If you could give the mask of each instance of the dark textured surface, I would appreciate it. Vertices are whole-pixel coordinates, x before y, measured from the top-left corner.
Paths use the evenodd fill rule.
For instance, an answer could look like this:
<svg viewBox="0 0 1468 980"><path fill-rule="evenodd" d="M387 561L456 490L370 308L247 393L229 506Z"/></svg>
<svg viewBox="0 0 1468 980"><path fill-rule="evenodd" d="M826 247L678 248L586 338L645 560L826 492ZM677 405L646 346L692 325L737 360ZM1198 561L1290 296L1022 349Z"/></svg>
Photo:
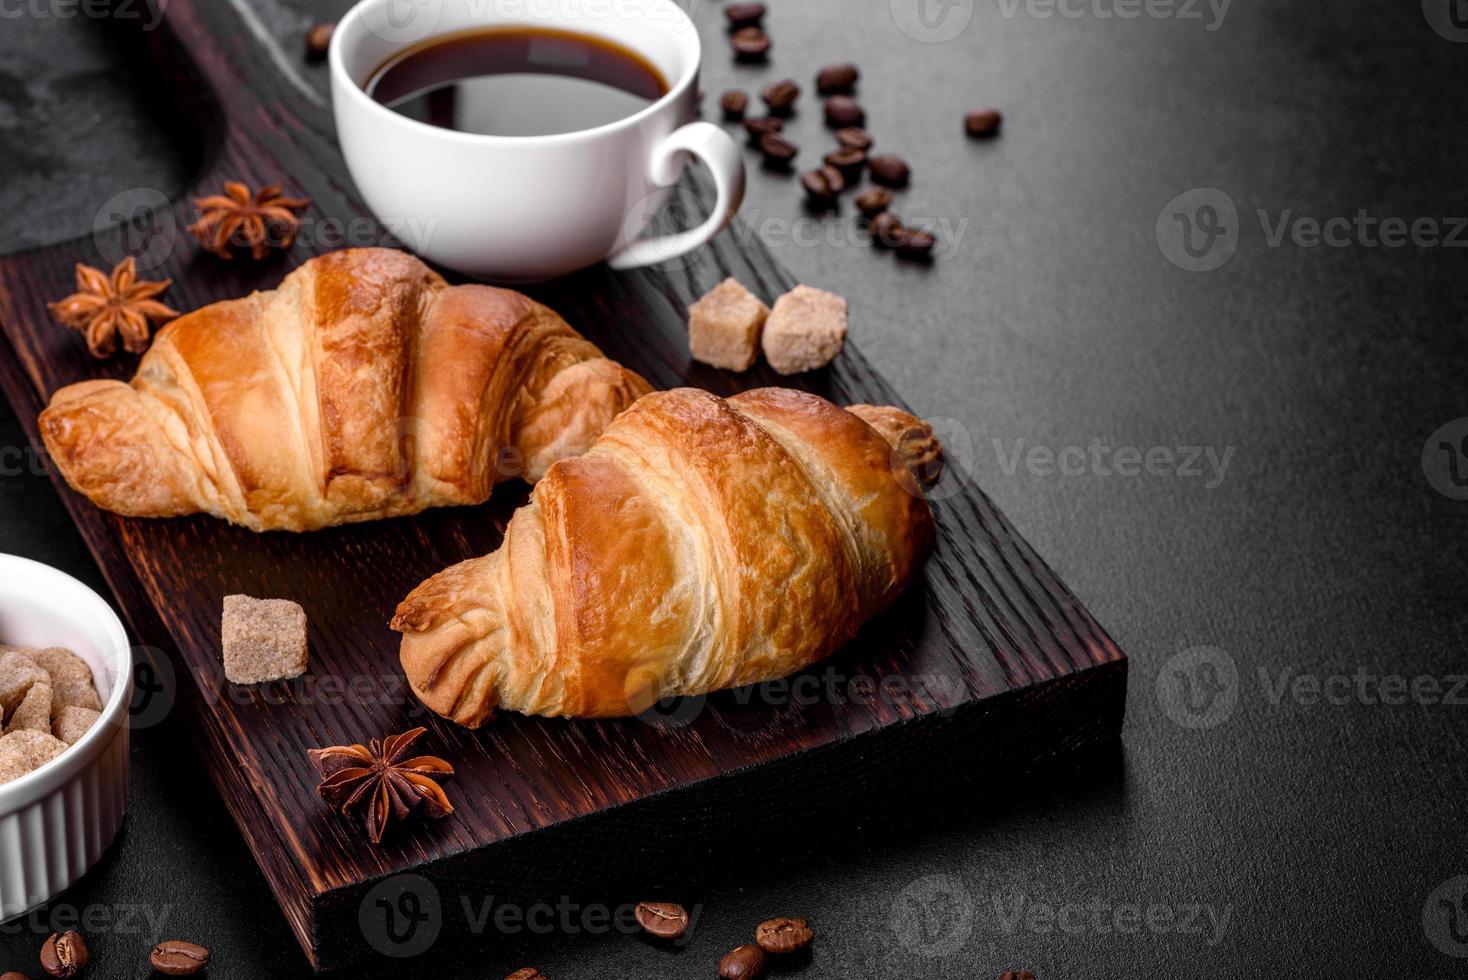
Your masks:
<svg viewBox="0 0 1468 980"><path fill-rule="evenodd" d="M1457 90L1468 66L1468 46L1434 34L1417 5L1234 4L1216 32L1202 20L1100 18L1105 2L1042 18L1045 7L981 2L956 40L928 46L908 39L878 3L867 19L776 0L769 25L778 45L769 69L730 68L716 45L717 5L698 6L712 51L706 89L810 75L823 60L857 60L873 131L915 165L901 214L967 223L932 270L898 265L837 235L804 236L791 179L757 175L745 214L799 277L846 293L860 346L918 409L958 420L974 437L968 465L986 490L1133 657L1128 731L1120 749L933 813L903 813L876 838L799 840L696 889L705 907L689 949L671 954L619 936L486 937L479 954L444 965L446 976L498 976L531 961L553 977L711 976L717 957L769 913L810 914L821 935L806 977L985 976L1013 964L1049 977L1460 974L1423 925L1430 892L1465 868L1463 745L1468 704L1380 704L1344 686L1340 704L1272 696L1280 676L1453 678L1463 663L1464 504L1435 492L1419 461L1429 435L1464 411L1465 253L1460 247L1271 247L1255 213L1447 219L1465 213L1460 168L1468 133ZM138 737L130 829L108 861L46 914L91 907L100 976L136 976L155 933L122 913L139 908L167 918L161 930L215 946L214 976L299 975L304 965L259 875L180 741L167 725ZM134 112L103 138L78 114L121 96L79 64L107 65L103 24L29 17L6 21L0 42L7 87L43 109L21 114L5 99L3 139L30 152L1 157L0 210L8 249L86 229L101 197L139 183L182 182L188 163L162 155L159 122ZM0 543L101 583L49 486L10 451L0 483ZM1009 462L1016 440L1057 451L1100 439L1108 446L1233 448L1224 477L1076 475ZM1182 272L1160 253L1153 226L1168 200L1196 186L1225 190L1243 218L1236 255L1213 273ZM1203 645L1224 649L1238 669L1237 706L1200 730L1176 725L1155 686L1174 653ZM1006 109L1005 134L988 144L959 137L961 110L985 102ZM0 968L29 968L42 936L0 929ZM823 139L808 96L794 129L808 156ZM1200 935L1178 930L1195 905L1229 916L1220 938L1205 913ZM91 160L92 184L35 162ZM265 22L282 31L311 18L271 9ZM962 890L925 919L916 899ZM25 444L7 412L0 446ZM1074 906L1058 923L1042 910Z"/></svg>

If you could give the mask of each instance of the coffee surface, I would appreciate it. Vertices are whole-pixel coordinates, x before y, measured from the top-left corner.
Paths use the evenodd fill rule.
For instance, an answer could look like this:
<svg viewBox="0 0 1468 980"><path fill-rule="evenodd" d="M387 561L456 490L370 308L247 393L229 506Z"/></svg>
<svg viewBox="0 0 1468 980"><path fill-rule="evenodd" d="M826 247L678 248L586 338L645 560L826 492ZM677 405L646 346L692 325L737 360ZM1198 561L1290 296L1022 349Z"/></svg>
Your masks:
<svg viewBox="0 0 1468 980"><path fill-rule="evenodd" d="M410 118L436 126L469 133L498 136L544 136L595 128L633 115L667 93L669 85L659 70L639 54L609 40L579 33L543 28L510 27L478 29L431 39L397 54L377 69L363 87L374 100Z"/></svg>

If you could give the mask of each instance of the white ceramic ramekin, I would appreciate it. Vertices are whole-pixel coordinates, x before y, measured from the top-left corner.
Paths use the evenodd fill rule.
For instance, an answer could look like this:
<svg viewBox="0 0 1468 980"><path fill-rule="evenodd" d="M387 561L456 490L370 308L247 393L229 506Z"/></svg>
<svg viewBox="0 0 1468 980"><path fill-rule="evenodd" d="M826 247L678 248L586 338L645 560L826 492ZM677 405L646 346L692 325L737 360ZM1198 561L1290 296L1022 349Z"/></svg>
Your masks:
<svg viewBox="0 0 1468 980"><path fill-rule="evenodd" d="M30 560L0 553L0 643L33 647L59 646L72 650L91 666L104 706L101 719L72 747L42 768L0 787L0 922L22 914L72 885L93 866L115 839L124 817L128 793L128 715L133 683L132 653L123 626L107 602L84 584L57 570Z"/></svg>

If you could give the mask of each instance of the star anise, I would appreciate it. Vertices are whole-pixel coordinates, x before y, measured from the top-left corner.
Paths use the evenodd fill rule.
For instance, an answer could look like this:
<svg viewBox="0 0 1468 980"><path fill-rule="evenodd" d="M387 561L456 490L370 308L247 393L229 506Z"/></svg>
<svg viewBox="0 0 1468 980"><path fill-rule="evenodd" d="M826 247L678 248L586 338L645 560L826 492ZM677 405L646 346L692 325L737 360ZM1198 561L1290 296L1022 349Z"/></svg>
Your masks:
<svg viewBox="0 0 1468 980"><path fill-rule="evenodd" d="M320 796L345 816L360 815L373 844L381 843L390 822L403 820L420 807L430 818L443 818L452 813L453 808L437 780L452 776L455 770L448 762L430 755L406 758L411 747L427 730L421 727L405 733L371 740L367 746L357 744L309 750L309 755L324 779L318 788Z"/></svg>
<svg viewBox="0 0 1468 980"><path fill-rule="evenodd" d="M60 324L84 334L91 354L99 358L108 356L115 348L117 336L121 334L125 349L138 354L147 349L152 325L176 318L180 314L155 298L170 288L171 280L149 281L137 279L135 257L129 256L116 265L109 276L97 268L78 263L76 267L77 292L57 302L48 304L49 311Z"/></svg>
<svg viewBox="0 0 1468 980"><path fill-rule="evenodd" d="M248 249L255 260L263 259L273 247L289 248L294 242L301 223L296 212L310 205L310 198L293 198L285 196L281 185L270 185L253 194L245 183L225 181L225 194L196 198L195 203L201 218L189 228L207 250L225 259L235 258L234 248Z"/></svg>

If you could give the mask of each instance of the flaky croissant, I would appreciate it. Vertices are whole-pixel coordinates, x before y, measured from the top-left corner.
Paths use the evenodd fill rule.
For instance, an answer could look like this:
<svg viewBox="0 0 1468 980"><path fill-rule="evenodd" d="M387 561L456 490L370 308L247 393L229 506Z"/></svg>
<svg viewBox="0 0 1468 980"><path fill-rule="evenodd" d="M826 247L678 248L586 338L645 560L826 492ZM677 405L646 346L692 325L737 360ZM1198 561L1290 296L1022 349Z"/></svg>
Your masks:
<svg viewBox="0 0 1468 980"><path fill-rule="evenodd" d="M431 506L482 503L496 482L516 475L536 480L555 460L583 452L619 412L650 388L642 378L606 358L551 310L516 292L479 285L450 286L417 258L391 249L353 249L317 256L287 276L278 289L204 307L171 323L159 333L130 384L110 380L81 382L58 390L38 421L47 450L71 486L105 509L132 516L160 517L205 512L256 530L304 530L415 513Z"/></svg>
<svg viewBox="0 0 1468 980"><path fill-rule="evenodd" d="M414 692L431 710L469 727L481 725L496 708L547 716L600 717L636 714L663 697L704 693L786 676L831 654L904 589L925 561L934 541L933 516L909 465L935 480L941 452L927 424L895 408L862 406L845 411L814 395L769 387L724 400L691 388L647 395L620 416L584 456L554 464L510 522L503 545L492 554L456 564L423 583L401 603L391 626L403 633L400 658Z"/></svg>

